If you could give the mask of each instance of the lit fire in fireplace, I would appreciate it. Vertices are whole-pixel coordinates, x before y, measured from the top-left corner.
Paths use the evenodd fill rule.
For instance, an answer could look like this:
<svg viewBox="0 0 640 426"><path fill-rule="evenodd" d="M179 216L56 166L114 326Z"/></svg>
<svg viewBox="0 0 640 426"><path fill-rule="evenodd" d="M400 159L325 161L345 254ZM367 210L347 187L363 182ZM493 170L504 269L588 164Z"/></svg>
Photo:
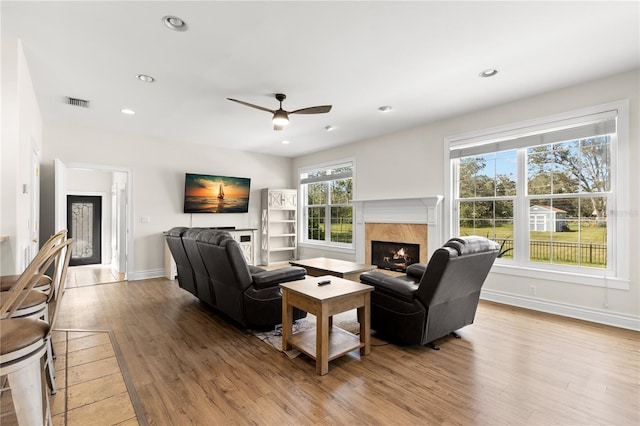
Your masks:
<svg viewBox="0 0 640 426"><path fill-rule="evenodd" d="M404 272L409 265L418 262L419 256L419 245L415 244L399 243L376 241L372 241L372 263L383 269L387 269Z"/></svg>

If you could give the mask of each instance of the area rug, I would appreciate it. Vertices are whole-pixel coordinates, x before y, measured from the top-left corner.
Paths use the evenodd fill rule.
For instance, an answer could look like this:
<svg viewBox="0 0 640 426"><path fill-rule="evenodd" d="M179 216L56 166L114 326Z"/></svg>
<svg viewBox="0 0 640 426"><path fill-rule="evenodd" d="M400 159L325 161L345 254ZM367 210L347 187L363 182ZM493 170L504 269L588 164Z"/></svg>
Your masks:
<svg viewBox="0 0 640 426"><path fill-rule="evenodd" d="M260 340L268 344L277 350L285 353L290 358L295 358L302 353L294 348L288 351L283 351L282 346L282 325L278 324L273 330L261 331L252 330L251 333ZM339 314L334 316L333 325L357 335L359 334L359 324L357 320L356 311L354 310ZM307 317L298 320L293 323L293 334L314 328L316 325L316 317L308 313Z"/></svg>

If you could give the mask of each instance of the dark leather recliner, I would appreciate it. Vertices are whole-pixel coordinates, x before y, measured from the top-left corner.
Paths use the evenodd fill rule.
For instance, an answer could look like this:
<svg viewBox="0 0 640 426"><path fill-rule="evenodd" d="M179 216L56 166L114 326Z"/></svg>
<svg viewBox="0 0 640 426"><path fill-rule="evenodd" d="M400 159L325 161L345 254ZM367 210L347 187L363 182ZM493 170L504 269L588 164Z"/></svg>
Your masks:
<svg viewBox="0 0 640 426"><path fill-rule="evenodd" d="M193 268L192 267L183 244L182 235L190 228L184 227L174 227L165 234L166 241L170 251L176 264L178 282L180 287L188 291L196 296L198 296Z"/></svg>
<svg viewBox="0 0 640 426"><path fill-rule="evenodd" d="M498 244L486 238L477 236L451 238L444 246L436 250L427 264L415 264L408 266L406 276L394 277L375 271L363 273L360 277L361 282L374 286L375 290L371 296L371 328L394 342L407 345L420 344L428 344L437 349L433 341L449 334L469 324L473 323L482 286L499 252Z"/></svg>
<svg viewBox="0 0 640 426"><path fill-rule="evenodd" d="M193 270L196 287L196 291L195 295L202 301L211 306L216 306L215 293L213 293L209 276L199 251L196 239L200 232L204 231L206 228L189 228L182 235L183 244L188 258Z"/></svg>
<svg viewBox="0 0 640 426"><path fill-rule="evenodd" d="M262 268L247 264L239 244L226 231L203 228L194 228L186 229L174 228L166 233L167 243L173 234L181 234L186 255L192 268L196 292L180 286L190 291L202 301L245 327L268 328L282 323L282 295L279 283L304 279L307 271L300 267L289 267L267 271ZM308 313L294 308L293 320L304 318Z"/></svg>

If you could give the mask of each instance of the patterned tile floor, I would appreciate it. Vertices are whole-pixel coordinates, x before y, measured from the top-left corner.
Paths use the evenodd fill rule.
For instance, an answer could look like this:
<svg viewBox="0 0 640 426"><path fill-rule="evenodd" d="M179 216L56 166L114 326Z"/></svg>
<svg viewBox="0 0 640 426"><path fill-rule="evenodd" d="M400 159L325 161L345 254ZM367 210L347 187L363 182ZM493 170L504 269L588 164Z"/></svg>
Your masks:
<svg viewBox="0 0 640 426"><path fill-rule="evenodd" d="M110 333L106 331L54 331L53 336L54 347L57 355L55 362L57 393L50 397L53 425L132 425L147 424L141 409L138 417L135 409L137 397L133 388L126 383L128 374L124 365L119 359L119 350ZM17 424L10 391L4 391L1 396L0 415L0 424L7 426Z"/></svg>

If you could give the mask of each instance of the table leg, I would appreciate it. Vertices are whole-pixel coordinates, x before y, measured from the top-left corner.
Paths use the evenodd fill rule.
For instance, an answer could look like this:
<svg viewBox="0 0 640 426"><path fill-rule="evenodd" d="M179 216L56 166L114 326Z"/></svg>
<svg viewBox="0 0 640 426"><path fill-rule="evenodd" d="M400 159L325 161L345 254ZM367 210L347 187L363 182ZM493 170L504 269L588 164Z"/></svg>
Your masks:
<svg viewBox="0 0 640 426"><path fill-rule="evenodd" d="M360 323L360 342L365 344L360 349L360 355L368 355L371 349L370 346L370 292L364 294L364 306L358 308L358 316Z"/></svg>
<svg viewBox="0 0 640 426"><path fill-rule="evenodd" d="M288 291L285 289L283 289L282 294L282 347L284 351L287 351L293 349L289 341L292 335L292 329L293 307L288 302Z"/></svg>
<svg viewBox="0 0 640 426"><path fill-rule="evenodd" d="M321 313L317 319L316 332L316 370L318 375L324 375L328 373L329 367L328 369L329 335L329 317L325 309L321 309Z"/></svg>

